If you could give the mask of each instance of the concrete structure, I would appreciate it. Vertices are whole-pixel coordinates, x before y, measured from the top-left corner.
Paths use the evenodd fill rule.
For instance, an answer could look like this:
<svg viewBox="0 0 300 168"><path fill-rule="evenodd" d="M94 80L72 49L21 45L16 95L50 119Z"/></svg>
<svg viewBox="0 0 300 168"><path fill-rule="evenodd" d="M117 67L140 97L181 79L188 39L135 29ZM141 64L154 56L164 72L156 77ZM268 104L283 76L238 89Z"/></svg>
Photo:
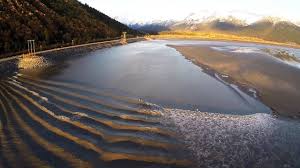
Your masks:
<svg viewBox="0 0 300 168"><path fill-rule="evenodd" d="M122 34L121 41L122 44L126 44L127 42L127 36L126 38L127 32L123 32Z"/></svg>
<svg viewBox="0 0 300 168"><path fill-rule="evenodd" d="M36 50L35 49L35 40L29 40L27 41L28 45L28 54L31 55L35 55Z"/></svg>

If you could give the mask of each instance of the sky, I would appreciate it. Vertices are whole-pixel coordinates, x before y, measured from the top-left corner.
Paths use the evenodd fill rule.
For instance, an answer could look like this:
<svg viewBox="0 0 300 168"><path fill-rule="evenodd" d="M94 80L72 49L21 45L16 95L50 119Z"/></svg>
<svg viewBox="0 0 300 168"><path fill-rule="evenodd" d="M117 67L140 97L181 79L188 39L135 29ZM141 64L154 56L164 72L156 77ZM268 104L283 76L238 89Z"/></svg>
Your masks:
<svg viewBox="0 0 300 168"><path fill-rule="evenodd" d="M116 19L124 23L139 22L148 22L158 20L182 20L192 13L196 13L200 15L210 14L225 15L232 12L235 17L241 16L244 20L252 22L257 18L267 16L271 16L278 17L295 22L300 22L300 0L78 0L84 3L86 3L111 17Z"/></svg>

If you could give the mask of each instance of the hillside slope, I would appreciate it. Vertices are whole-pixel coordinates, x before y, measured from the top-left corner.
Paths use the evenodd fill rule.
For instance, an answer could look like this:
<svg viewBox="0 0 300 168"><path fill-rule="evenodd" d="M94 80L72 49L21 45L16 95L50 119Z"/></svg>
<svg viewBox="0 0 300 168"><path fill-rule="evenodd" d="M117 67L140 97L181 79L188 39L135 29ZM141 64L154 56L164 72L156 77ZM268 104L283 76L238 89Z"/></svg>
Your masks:
<svg viewBox="0 0 300 168"><path fill-rule="evenodd" d="M236 33L238 33L244 35L257 37L260 38L271 41L281 42L286 43L291 43L300 44L300 27L290 22L284 21L282 21L275 23L270 22L266 21L260 21L245 27Z"/></svg>
<svg viewBox="0 0 300 168"><path fill-rule="evenodd" d="M73 42L77 44L106 38L120 37L122 31L126 31L132 34L136 34L137 32L96 10L75 0L1 0L0 7L0 54L21 51L27 48L27 40L32 39L36 40L38 49L44 48L50 45L57 44L61 45Z"/></svg>

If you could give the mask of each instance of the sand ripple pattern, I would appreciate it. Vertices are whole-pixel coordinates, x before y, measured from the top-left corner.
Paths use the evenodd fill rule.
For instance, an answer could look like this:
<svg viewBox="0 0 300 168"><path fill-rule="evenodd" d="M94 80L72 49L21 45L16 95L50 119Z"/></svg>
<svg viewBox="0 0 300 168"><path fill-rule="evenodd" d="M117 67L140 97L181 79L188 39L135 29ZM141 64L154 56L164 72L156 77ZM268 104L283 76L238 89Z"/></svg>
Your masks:
<svg viewBox="0 0 300 168"><path fill-rule="evenodd" d="M180 156L179 151L180 142L176 141L176 134L159 122L162 114L160 108L156 106L145 102L139 99L116 95L89 87L68 82L39 79L24 75L20 74L0 81L0 119L0 167L10 167L12 168L27 167L118 167L187 167L190 165L190 161L184 157Z"/></svg>

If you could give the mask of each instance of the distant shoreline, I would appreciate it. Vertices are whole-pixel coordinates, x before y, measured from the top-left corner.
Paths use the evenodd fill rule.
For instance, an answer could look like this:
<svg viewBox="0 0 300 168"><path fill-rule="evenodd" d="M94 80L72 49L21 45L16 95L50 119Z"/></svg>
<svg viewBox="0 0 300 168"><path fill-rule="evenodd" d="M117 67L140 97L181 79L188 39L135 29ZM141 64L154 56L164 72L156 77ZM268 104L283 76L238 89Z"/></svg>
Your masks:
<svg viewBox="0 0 300 168"><path fill-rule="evenodd" d="M290 48L300 49L300 45L296 44L282 43L281 42L269 41L253 37L241 36L233 36L225 34L216 34L216 36L211 37L212 34L206 33L200 33L198 36L197 33L195 35L191 35L187 34L188 35L182 34L165 34L155 35L151 35L150 38L155 39L159 39L174 40L178 39L189 40L211 41L215 41L234 42L249 43L258 44L262 44L276 46L280 46Z"/></svg>

